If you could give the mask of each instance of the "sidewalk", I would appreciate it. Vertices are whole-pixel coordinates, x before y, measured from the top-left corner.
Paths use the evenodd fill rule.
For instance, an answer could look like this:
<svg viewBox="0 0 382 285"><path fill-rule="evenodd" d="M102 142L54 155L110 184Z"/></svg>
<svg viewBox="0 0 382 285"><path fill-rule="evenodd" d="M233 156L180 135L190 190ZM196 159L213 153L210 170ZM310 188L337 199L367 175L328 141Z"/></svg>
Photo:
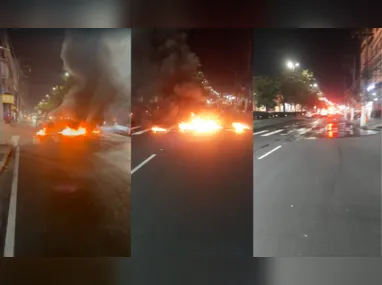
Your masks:
<svg viewBox="0 0 382 285"><path fill-rule="evenodd" d="M365 127L362 127L362 129L375 130L381 130L382 128L382 120L380 119L370 119ZM360 119L355 120L351 121L350 122L356 127L361 128L360 123Z"/></svg>

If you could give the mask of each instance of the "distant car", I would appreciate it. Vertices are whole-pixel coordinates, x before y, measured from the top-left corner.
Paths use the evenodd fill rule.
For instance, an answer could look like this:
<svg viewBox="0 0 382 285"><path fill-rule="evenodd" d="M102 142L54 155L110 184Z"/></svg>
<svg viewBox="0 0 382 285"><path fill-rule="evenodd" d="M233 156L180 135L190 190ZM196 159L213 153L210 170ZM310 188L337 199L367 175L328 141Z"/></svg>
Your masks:
<svg viewBox="0 0 382 285"><path fill-rule="evenodd" d="M40 129L36 132L35 136L37 140L41 143L51 142L60 143L70 143L78 141L82 141L87 143L91 143L97 146L100 141L100 136L101 132L99 127L94 124L86 124L82 122L74 120L59 120L55 121L51 120L46 122L42 124Z"/></svg>

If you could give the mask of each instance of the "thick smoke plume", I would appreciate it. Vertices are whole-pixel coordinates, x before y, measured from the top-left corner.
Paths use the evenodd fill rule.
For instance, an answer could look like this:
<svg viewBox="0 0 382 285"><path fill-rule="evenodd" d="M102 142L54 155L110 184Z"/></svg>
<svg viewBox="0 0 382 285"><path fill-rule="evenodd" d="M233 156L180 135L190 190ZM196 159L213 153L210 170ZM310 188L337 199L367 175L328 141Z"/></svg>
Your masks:
<svg viewBox="0 0 382 285"><path fill-rule="evenodd" d="M200 61L196 54L192 52L187 42L187 34L178 30L133 30L133 55L134 53L133 64L134 71L133 78L133 87L134 97L147 99L154 96L182 100L183 97L188 98L200 95L202 90L195 84L193 79L200 66Z"/></svg>
<svg viewBox="0 0 382 285"><path fill-rule="evenodd" d="M64 63L64 69L70 73L76 84L64 98L62 105L59 109L74 116L80 120L86 120L90 122L98 122L103 121L108 114L117 115L119 121L128 122L130 115L131 63L131 29L87 29L85 30L77 29L75 30L68 30L63 45L61 56Z"/></svg>

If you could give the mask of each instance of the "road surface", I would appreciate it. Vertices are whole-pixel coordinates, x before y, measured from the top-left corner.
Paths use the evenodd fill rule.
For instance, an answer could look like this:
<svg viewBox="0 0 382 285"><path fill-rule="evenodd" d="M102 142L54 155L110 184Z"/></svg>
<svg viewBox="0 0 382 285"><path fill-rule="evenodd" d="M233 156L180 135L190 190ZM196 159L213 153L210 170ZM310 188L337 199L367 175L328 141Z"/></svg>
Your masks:
<svg viewBox="0 0 382 285"><path fill-rule="evenodd" d="M134 190L132 194L132 255L141 255L172 256L176 255L213 256L252 256L252 191L253 187L252 172L252 138L251 133L244 135L235 135L226 131L214 137L195 137L174 131L164 134L155 135L148 130L136 128L132 136L132 184Z"/></svg>
<svg viewBox="0 0 382 285"><path fill-rule="evenodd" d="M63 145L56 144L44 146L34 143L31 136L22 136L19 148L11 160L8 169L1 176L2 182L0 186L2 199L1 234L5 256L12 255L16 257L35 257L130 256L130 143L129 138L106 133L102 139L102 147L96 152L90 151L82 143ZM16 194L16 200L9 199L10 193ZM13 238L6 238L7 234L12 237L12 225L15 229Z"/></svg>
<svg viewBox="0 0 382 285"><path fill-rule="evenodd" d="M314 120L293 124L287 123L283 126L268 127L254 131L254 207L254 256L380 256L381 248L381 134L375 131L363 131L356 129L346 131L345 137L337 138L325 138L321 129L313 126Z"/></svg>

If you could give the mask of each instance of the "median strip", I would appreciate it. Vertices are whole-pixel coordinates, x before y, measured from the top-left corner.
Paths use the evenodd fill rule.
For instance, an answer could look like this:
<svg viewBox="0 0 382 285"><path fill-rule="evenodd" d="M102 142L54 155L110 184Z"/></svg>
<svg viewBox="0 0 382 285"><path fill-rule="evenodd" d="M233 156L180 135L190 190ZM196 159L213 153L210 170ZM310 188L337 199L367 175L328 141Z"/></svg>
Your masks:
<svg viewBox="0 0 382 285"><path fill-rule="evenodd" d="M133 169L132 168L131 174L133 174L143 166L156 156L156 154L152 154L151 156L146 159Z"/></svg>
<svg viewBox="0 0 382 285"><path fill-rule="evenodd" d="M270 151L266 153L258 158L259 160L262 159L272 153L283 146L280 146L282 145L278 146Z"/></svg>

